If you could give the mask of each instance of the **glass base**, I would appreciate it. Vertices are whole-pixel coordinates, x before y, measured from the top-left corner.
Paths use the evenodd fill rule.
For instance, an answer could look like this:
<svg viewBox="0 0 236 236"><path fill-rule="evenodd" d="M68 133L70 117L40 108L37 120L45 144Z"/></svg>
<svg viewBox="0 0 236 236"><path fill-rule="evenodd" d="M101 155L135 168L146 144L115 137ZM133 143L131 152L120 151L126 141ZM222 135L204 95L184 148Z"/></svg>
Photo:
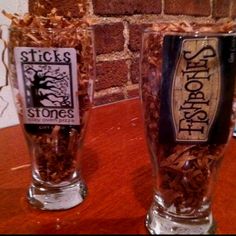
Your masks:
<svg viewBox="0 0 236 236"><path fill-rule="evenodd" d="M146 226L150 233L151 234L205 234L214 234L216 229L214 220L213 219L212 214L211 214L207 217L199 219L187 218L183 218L171 217L164 214L163 213L161 214L152 208L151 208L147 215L146 220Z"/></svg>
<svg viewBox="0 0 236 236"><path fill-rule="evenodd" d="M28 199L30 203L31 204L36 208L43 210L63 210L68 209L74 207L82 202L86 196L87 192L87 188L83 181L81 180L80 180L70 185L68 185L61 187L47 187L39 185L32 183L29 189L28 194Z"/></svg>

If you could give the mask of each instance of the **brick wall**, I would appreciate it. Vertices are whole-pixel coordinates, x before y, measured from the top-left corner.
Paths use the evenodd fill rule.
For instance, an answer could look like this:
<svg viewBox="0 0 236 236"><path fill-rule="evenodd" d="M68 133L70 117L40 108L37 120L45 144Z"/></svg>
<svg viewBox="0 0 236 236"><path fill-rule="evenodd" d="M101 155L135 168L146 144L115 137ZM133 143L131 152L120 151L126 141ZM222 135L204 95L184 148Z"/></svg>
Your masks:
<svg viewBox="0 0 236 236"><path fill-rule="evenodd" d="M236 0L87 0L87 3L83 0L37 0L41 4L47 4L46 11L51 9L51 7L56 7L62 15L69 12L74 17L79 17L84 16L91 19L95 27L95 35L97 59L97 77L95 83L95 105L104 104L139 96L138 86L139 78L138 74L139 68L139 61L141 41L141 33L144 28L155 22L166 20L181 20L213 21L225 18L236 18ZM40 14L45 14L45 12L37 11L36 0L29 0L29 5L30 11L36 11Z"/></svg>

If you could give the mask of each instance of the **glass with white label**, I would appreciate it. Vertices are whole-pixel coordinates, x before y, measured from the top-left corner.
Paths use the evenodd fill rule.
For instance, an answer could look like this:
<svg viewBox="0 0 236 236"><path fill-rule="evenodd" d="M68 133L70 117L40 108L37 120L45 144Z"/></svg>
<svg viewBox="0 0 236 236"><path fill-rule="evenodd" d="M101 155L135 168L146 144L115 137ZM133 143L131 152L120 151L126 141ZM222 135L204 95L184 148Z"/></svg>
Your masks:
<svg viewBox="0 0 236 236"><path fill-rule="evenodd" d="M27 142L32 163L32 180L28 192L28 200L34 207L45 210L61 210L71 208L81 203L84 199L87 192L87 188L81 174L80 158L82 146L87 125L90 111L93 101L93 83L95 75L95 58L93 34L92 28L79 27L75 25L70 25L65 21L63 29L55 24L55 29L53 23L49 29L43 24L37 28L31 28L26 25L16 27L12 26L9 31L9 40L8 44L9 56L9 76L15 98L16 105L20 120Z"/></svg>
<svg viewBox="0 0 236 236"><path fill-rule="evenodd" d="M232 109L232 102L234 98L234 87L236 71L236 34L224 32L217 32L217 28L200 26L196 31L194 26L174 23L163 23L163 25L145 30L142 37L142 49L140 63L140 90L147 144L150 152L154 178L154 184L153 189L154 193L153 202L147 214L146 226L151 234L209 234L214 233L216 229L211 209L212 201L217 174L224 152L231 137L234 124L234 113Z"/></svg>

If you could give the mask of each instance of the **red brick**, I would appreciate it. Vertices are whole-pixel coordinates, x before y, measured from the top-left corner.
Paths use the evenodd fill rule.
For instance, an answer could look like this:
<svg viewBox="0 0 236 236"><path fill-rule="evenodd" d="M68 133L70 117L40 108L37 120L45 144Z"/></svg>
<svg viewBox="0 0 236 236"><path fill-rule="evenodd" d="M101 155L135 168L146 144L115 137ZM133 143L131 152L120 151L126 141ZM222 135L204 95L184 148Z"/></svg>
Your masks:
<svg viewBox="0 0 236 236"><path fill-rule="evenodd" d="M106 61L98 63L96 67L97 71L96 70L97 76L97 77L95 85L95 90L98 91L113 87L124 87L128 79L128 67L125 61L126 60L118 60L116 61Z"/></svg>
<svg viewBox="0 0 236 236"><path fill-rule="evenodd" d="M130 32L129 33L129 49L132 51L140 51L141 47L142 37L142 33L144 29L152 25L150 24L131 24L129 27Z"/></svg>
<svg viewBox="0 0 236 236"><path fill-rule="evenodd" d="M234 0L232 0L232 4L231 13L231 17L236 18L236 1Z"/></svg>
<svg viewBox="0 0 236 236"><path fill-rule="evenodd" d="M94 13L98 15L106 15L110 16L115 15L124 15L143 14L160 14L161 12L161 6L162 8L161 0L93 0Z"/></svg>
<svg viewBox="0 0 236 236"><path fill-rule="evenodd" d="M124 27L123 23L114 23L110 24L94 25L95 38L96 52L98 54L102 54L111 53L117 51L122 51L124 48L124 43L125 41L123 33Z"/></svg>
<svg viewBox="0 0 236 236"><path fill-rule="evenodd" d="M135 88L133 88L129 89L128 87L127 92L127 96L128 98L132 98L139 97L140 93L139 88L137 87Z"/></svg>
<svg viewBox="0 0 236 236"><path fill-rule="evenodd" d="M122 91L117 91L115 92L108 92L107 94L99 95L95 96L94 103L95 106L107 104L114 102L115 102L125 99L125 97Z"/></svg>
<svg viewBox="0 0 236 236"><path fill-rule="evenodd" d="M165 0L164 11L165 14L179 15L183 15L202 16L209 16L211 13L211 7L210 0Z"/></svg>
<svg viewBox="0 0 236 236"><path fill-rule="evenodd" d="M139 83L139 58L135 59L134 59L131 65L131 70L130 68L131 72L131 80L133 84L135 84Z"/></svg>
<svg viewBox="0 0 236 236"><path fill-rule="evenodd" d="M51 1L45 0L39 0L37 1L33 0L29 0L29 12L30 12L37 15L42 15L44 16L51 12L52 8L56 8L58 10L58 14L60 15L64 15L65 16L69 14L67 13L70 13L72 17L82 17L85 13L86 5L86 1L78 0L77 1L77 5L74 0L49 0ZM81 9L84 11L80 11L80 8L78 4L79 3L83 4L83 8ZM40 7L40 8L37 6L42 5L43 7L44 8Z"/></svg>
<svg viewBox="0 0 236 236"><path fill-rule="evenodd" d="M213 17L219 18L222 17L227 17L229 16L230 8L230 0L214 0L213 5Z"/></svg>

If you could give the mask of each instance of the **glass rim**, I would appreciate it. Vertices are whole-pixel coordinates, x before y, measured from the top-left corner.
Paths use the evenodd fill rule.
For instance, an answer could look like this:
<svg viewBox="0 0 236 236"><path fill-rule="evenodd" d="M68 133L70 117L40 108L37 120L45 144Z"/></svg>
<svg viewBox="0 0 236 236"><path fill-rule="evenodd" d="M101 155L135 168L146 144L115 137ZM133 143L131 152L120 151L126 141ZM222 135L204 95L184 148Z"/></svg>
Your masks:
<svg viewBox="0 0 236 236"><path fill-rule="evenodd" d="M28 26L30 27L25 26L23 27L13 26L9 25L11 26L3 25L7 27L8 31L13 32L21 32L28 31L32 33L33 32L39 32L43 33L44 30L46 32L44 33L57 32L72 32L70 31L79 32L93 32L94 30L94 29L93 25L90 25L83 28L81 27L64 27L66 28L60 27L54 27L56 28L50 27L41 27L43 28L38 27L34 27Z"/></svg>
<svg viewBox="0 0 236 236"><path fill-rule="evenodd" d="M142 34L151 34L168 35L185 36L203 37L206 36L232 36L232 35L236 36L236 31L223 32L219 31L213 32L215 31L204 31L198 30L188 31L180 32L182 31L160 30L149 27L144 29L143 28Z"/></svg>

